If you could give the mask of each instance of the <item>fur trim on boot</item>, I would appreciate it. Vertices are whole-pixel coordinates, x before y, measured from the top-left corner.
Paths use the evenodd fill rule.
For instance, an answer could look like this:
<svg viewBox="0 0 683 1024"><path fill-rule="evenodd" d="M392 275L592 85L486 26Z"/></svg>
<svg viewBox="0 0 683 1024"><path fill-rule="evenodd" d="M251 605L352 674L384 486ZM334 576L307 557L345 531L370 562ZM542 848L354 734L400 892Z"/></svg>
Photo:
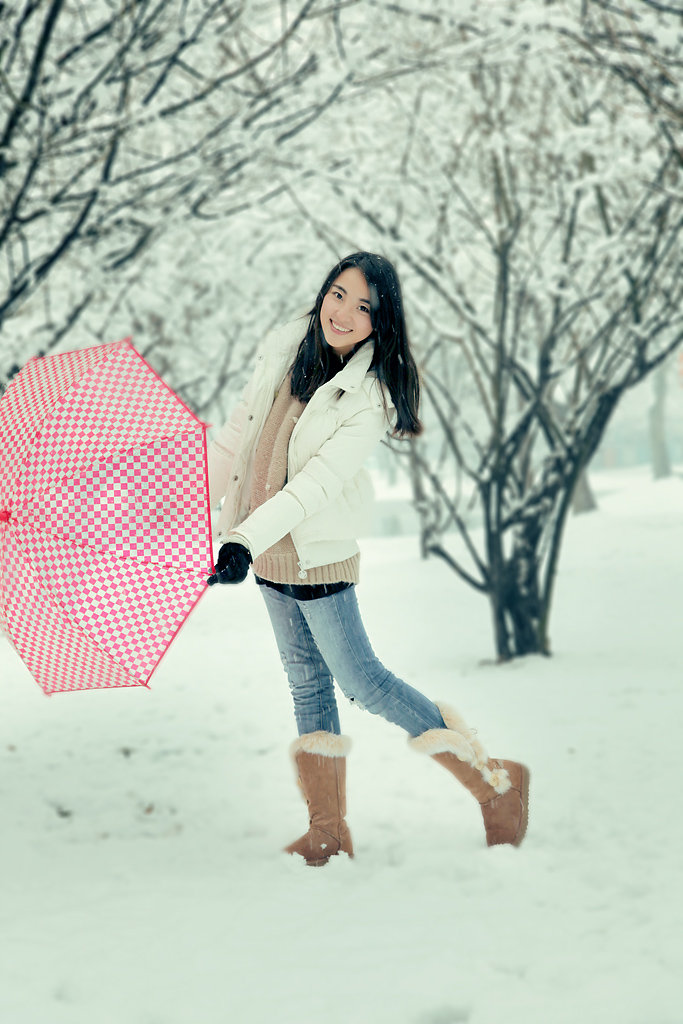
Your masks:
<svg viewBox="0 0 683 1024"><path fill-rule="evenodd" d="M497 762L491 761L476 734L453 708L437 702L437 706L446 725L446 729L431 729L409 740L409 745L416 751L433 756L444 753L451 753L460 761L476 770L480 775L485 784L499 794L505 793L510 787L510 780L506 770L499 767ZM492 794L484 790L487 800Z"/></svg>
<svg viewBox="0 0 683 1024"><path fill-rule="evenodd" d="M290 755L296 761L297 752L302 751L327 757L346 757L351 749L351 738L325 731L317 731L299 736L290 746Z"/></svg>
<svg viewBox="0 0 683 1024"><path fill-rule="evenodd" d="M476 735L453 709L445 705L437 704L447 729L433 729L409 740L409 745L419 752L426 753L450 771L479 802L484 820L487 842L489 846L503 844L519 845L526 832L528 817L529 770L516 762L490 759Z"/></svg>
<svg viewBox="0 0 683 1024"><path fill-rule="evenodd" d="M290 750L296 767L299 786L309 809L309 830L302 836L284 849L286 853L302 855L309 866L323 866L333 856L343 852L353 858L353 847L350 833L345 820L346 810L346 755L350 749L350 738L322 731L301 735L291 746Z"/></svg>

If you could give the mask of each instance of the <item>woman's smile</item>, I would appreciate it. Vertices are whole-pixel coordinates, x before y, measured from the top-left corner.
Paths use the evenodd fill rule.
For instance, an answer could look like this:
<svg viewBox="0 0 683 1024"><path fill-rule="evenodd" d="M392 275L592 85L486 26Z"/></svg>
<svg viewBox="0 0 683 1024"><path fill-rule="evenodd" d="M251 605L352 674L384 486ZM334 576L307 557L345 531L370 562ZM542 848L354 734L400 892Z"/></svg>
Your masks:
<svg viewBox="0 0 683 1024"><path fill-rule="evenodd" d="M345 334L349 333L353 329L349 328L345 328L340 325L333 320L330 321L333 330L338 333Z"/></svg>

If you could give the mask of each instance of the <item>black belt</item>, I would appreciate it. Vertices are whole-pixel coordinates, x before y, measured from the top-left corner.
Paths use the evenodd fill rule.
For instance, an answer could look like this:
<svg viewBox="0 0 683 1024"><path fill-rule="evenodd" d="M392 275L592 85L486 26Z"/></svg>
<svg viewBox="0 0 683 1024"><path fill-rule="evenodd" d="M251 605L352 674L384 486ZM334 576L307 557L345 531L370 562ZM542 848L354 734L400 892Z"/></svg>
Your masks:
<svg viewBox="0 0 683 1024"><path fill-rule="evenodd" d="M312 600L332 595L353 586L351 582L344 581L332 583L312 584L288 584L278 583L255 576L256 584L263 586L267 586L286 596L299 600Z"/></svg>

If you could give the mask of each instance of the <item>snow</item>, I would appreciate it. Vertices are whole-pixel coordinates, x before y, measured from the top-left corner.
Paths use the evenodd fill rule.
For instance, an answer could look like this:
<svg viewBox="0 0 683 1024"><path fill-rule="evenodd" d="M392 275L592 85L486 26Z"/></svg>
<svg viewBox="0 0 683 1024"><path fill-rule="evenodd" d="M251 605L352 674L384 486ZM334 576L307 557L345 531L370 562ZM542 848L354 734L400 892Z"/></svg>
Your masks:
<svg viewBox="0 0 683 1024"><path fill-rule="evenodd" d="M682 478L651 482L645 468L597 473L591 478L601 509L569 521L551 626L555 656L494 665L486 603L436 561L420 562L414 537L366 539L359 597L373 645L388 665L430 696L450 702L473 725L492 754L525 759L533 771L529 833L521 849L485 847L477 805L441 767L411 751L396 728L341 701L342 726L355 742L349 761L349 815L357 858L335 858L325 869L310 869L279 851L306 827L286 750L294 734L288 691L256 586L212 589L200 603L154 677L152 689L42 696L9 646L0 642L0 794L3 822L0 922L0 1020L13 1024L203 1024L323 1021L330 1024L520 1024L539 1019L553 1024L680 1024L682 829L679 809L681 680Z"/></svg>

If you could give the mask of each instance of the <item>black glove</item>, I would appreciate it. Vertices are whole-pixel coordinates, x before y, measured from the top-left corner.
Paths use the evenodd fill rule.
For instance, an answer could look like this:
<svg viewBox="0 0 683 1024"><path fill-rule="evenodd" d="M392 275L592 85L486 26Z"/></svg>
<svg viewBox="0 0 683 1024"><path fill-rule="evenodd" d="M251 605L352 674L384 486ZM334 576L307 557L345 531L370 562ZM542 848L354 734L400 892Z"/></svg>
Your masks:
<svg viewBox="0 0 683 1024"><path fill-rule="evenodd" d="M244 545L234 542L229 542L222 545L219 550L218 557L214 570L214 574L208 578L207 582L210 587L216 583L227 584L241 583L246 578L252 559L250 552Z"/></svg>

